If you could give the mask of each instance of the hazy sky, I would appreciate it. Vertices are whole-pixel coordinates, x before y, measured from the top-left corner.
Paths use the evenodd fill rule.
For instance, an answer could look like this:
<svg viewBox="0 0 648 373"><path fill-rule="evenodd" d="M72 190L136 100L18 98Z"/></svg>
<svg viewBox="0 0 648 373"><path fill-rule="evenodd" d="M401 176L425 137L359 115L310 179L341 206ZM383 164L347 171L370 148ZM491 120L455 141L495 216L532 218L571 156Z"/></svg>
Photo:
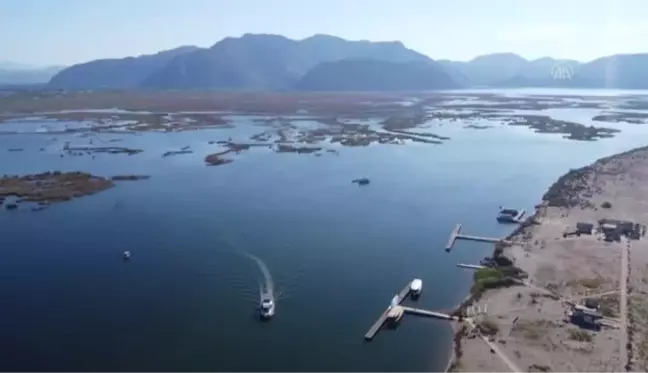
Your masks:
<svg viewBox="0 0 648 373"><path fill-rule="evenodd" d="M40 65L75 63L100 58L145 54L184 45L209 46L227 36L239 36L245 33L277 33L293 38L303 38L318 33L330 34L354 40L399 40L409 47L437 59L467 60L481 54L496 52L515 52L527 58L547 56L588 60L615 53L648 52L648 0L337 0L0 0L0 59Z"/></svg>

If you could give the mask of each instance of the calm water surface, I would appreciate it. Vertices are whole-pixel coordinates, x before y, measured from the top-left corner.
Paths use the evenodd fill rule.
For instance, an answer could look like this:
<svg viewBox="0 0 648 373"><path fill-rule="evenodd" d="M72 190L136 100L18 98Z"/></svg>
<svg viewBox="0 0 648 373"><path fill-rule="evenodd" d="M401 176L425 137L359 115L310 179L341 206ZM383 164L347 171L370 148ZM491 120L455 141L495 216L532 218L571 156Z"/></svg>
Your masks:
<svg viewBox="0 0 648 373"><path fill-rule="evenodd" d="M499 205L531 209L551 183L570 168L581 166L598 158L645 144L648 126L609 124L624 131L615 138L594 142L573 142L556 135L538 135L525 128L499 126L484 130L464 129L461 122L432 121L428 130L453 138L443 145L377 145L364 148L340 148L340 155L275 154L260 148L235 156L234 164L205 168L202 157L218 147L208 140L244 139L263 130L242 117L237 128L167 134L97 135L95 143L121 137L124 141L110 144L146 149L136 156L105 155L59 158L59 151L66 137L43 134L0 135L0 174L20 174L53 170L82 170L101 175L148 174L152 179L121 184L106 192L54 206L42 212L0 211L0 300L1 370L209 370L404 371L443 370L450 352L451 331L444 322L407 316L396 331L384 330L369 344L362 337L396 292L415 276L424 280L424 293L417 304L432 309L448 309L462 300L470 286L472 273L455 268L458 262L474 262L493 251L490 245L460 241L450 255L443 250L451 228L460 221L469 234L506 235L512 227L498 225L494 218ZM281 294L275 319L265 324L258 321L256 309L260 271L242 252L255 254L267 264ZM591 111L552 110L550 114L589 124ZM191 144L194 154L162 158L161 153ZM359 177L371 178L370 186L359 187L349 181ZM87 144L87 139L68 137L72 144ZM124 250L132 251L132 261L122 262ZM24 152L6 152L14 147L25 147Z"/></svg>

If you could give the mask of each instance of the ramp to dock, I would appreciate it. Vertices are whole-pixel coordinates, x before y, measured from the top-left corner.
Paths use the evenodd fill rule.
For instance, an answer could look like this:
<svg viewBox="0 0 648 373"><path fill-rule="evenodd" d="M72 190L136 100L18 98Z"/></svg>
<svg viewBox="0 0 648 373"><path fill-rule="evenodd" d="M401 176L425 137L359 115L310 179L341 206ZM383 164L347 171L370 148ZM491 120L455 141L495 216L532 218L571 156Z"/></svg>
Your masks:
<svg viewBox="0 0 648 373"><path fill-rule="evenodd" d="M436 318L447 320L455 320L456 318L450 315L444 313L416 308L401 306L402 308L405 312L421 316L424 316Z"/></svg>
<svg viewBox="0 0 648 373"><path fill-rule="evenodd" d="M518 215L514 218L517 223L522 222L522 220L526 213L526 210L523 209L519 211Z"/></svg>
<svg viewBox="0 0 648 373"><path fill-rule="evenodd" d="M365 335L365 339L369 340L373 339L387 319L391 306L383 312ZM399 306L401 302L402 303L409 294L410 290L410 283L406 283L408 284L397 294L398 299L397 299Z"/></svg>
<svg viewBox="0 0 648 373"><path fill-rule="evenodd" d="M456 239L466 240L480 242L492 243L496 243L502 241L501 239L497 238L480 236L476 236L460 234L456 236Z"/></svg>

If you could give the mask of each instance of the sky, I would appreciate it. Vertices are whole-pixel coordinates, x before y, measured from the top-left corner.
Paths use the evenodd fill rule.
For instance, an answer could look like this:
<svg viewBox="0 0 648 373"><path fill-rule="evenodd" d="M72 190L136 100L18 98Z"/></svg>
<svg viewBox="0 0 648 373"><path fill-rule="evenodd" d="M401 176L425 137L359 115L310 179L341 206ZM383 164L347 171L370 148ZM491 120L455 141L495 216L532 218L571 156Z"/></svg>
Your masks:
<svg viewBox="0 0 648 373"><path fill-rule="evenodd" d="M207 47L228 36L240 36L246 33L270 33L300 39L316 34L329 34L352 40L390 41L399 40L409 47L436 59L468 60L485 53L512 52L529 59L547 56L585 61L617 53L648 53L648 1L644 0L334 0L8 0L0 0L0 61L11 61L34 65L67 65L102 58L116 58L152 53L184 45Z"/></svg>

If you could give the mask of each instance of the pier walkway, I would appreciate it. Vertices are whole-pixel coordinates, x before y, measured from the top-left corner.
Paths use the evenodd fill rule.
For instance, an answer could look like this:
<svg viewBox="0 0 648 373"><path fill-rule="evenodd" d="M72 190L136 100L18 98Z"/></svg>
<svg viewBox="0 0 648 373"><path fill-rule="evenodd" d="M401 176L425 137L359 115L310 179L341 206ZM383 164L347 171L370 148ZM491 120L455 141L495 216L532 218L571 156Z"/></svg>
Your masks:
<svg viewBox="0 0 648 373"><path fill-rule="evenodd" d="M448 253L452 249L457 239L458 240L466 240L480 242L492 243L496 243L501 242L508 243L508 241L499 238L479 236L466 235L460 233L462 228L461 224L457 224L451 233L447 244L445 249Z"/></svg>
<svg viewBox="0 0 648 373"><path fill-rule="evenodd" d="M412 307L402 306L400 305L410 293L410 282L397 294L398 305L402 308L405 313L421 316L430 317L446 320L457 320L456 317L445 313L422 309ZM372 340L386 321L391 308L391 304L379 317L374 324L373 324L365 335L365 340Z"/></svg>
<svg viewBox="0 0 648 373"><path fill-rule="evenodd" d="M456 320L457 318L448 314L443 313L434 311L416 308L401 306L405 312L417 315L422 316L437 318L447 320Z"/></svg>
<svg viewBox="0 0 648 373"><path fill-rule="evenodd" d="M376 321L370 328L368 332L364 335L366 340L371 340L378 332L387 319L388 313L391 308L391 304L390 306L386 308ZM410 289L410 283L408 282L404 288L398 293L398 304L400 305L405 298L409 295Z"/></svg>

